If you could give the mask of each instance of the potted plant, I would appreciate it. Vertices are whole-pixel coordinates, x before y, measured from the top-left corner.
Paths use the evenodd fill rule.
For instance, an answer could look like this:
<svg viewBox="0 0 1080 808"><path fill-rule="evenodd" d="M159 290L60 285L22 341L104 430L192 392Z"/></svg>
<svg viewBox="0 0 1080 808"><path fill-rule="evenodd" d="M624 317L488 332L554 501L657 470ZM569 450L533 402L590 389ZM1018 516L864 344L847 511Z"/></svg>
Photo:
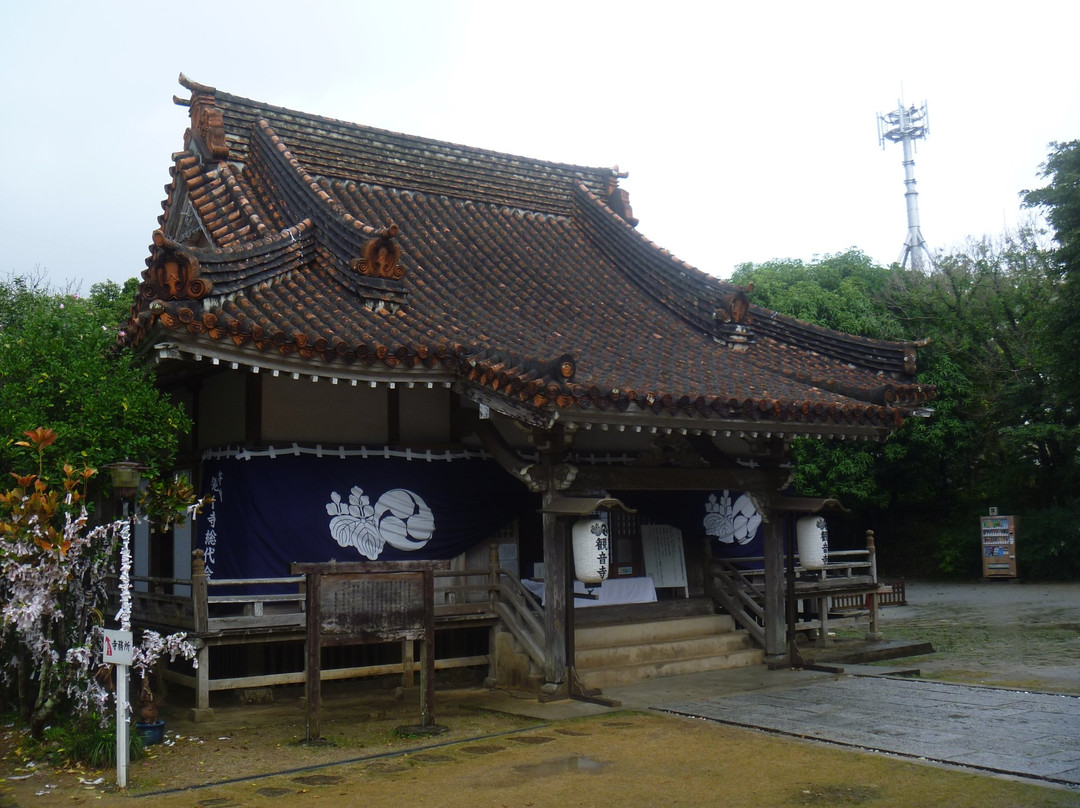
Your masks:
<svg viewBox="0 0 1080 808"><path fill-rule="evenodd" d="M193 644L188 641L184 632L164 636L150 629L143 631L140 644L132 650L132 668L138 672L141 684L133 726L145 746L162 742L164 735L165 721L159 718L159 703L153 691L151 680L155 664L167 653L171 661L180 656L192 661L196 655L196 650Z"/></svg>

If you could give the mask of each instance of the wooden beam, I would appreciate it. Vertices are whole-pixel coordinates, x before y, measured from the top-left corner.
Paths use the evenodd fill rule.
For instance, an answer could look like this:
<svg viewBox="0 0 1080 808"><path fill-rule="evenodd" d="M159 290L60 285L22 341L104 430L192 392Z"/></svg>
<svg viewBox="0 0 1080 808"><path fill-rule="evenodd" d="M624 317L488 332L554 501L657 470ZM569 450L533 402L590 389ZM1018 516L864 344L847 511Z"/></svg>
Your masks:
<svg viewBox="0 0 1080 808"><path fill-rule="evenodd" d="M247 373L244 378L245 388L245 440L247 446L256 446L262 444L264 409L263 382L261 374Z"/></svg>
<svg viewBox="0 0 1080 808"><path fill-rule="evenodd" d="M709 491L721 489L767 492L776 491L779 483L786 479L786 470L741 467L737 469L656 467L617 467L581 466L573 483L575 489L585 491L605 490L618 491L640 490L645 491Z"/></svg>

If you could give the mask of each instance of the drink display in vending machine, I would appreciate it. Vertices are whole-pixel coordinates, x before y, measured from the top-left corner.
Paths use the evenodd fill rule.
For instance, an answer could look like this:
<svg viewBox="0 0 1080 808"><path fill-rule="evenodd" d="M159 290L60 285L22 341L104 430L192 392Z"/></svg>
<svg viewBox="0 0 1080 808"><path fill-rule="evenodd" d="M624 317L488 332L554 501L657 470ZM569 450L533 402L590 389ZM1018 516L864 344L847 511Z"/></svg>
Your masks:
<svg viewBox="0 0 1080 808"><path fill-rule="evenodd" d="M983 578L1017 578L1016 539L1016 530L1017 518L1010 515L998 515L995 509L991 509L991 515L980 517L983 572Z"/></svg>

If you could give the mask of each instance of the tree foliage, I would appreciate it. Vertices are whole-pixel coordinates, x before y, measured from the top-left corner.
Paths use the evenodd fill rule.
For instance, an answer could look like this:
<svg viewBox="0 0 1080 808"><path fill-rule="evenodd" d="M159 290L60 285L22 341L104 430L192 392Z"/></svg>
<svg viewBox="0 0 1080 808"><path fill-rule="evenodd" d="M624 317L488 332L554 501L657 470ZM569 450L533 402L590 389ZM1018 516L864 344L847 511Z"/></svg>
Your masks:
<svg viewBox="0 0 1080 808"><path fill-rule="evenodd" d="M130 522L126 519L91 527L85 506L87 488L97 470L64 463L60 485L50 484L44 476L46 450L57 443L58 434L42 427L27 432L25 440L15 442L37 471L15 476L15 486L0 493L0 596L5 606L0 612L0 710L15 710L29 726L32 737L41 738L47 725L59 719L105 719L109 694L102 677L101 629L112 610L113 575L120 580L120 628L130 631ZM182 633L165 637L147 630L133 652L133 665L143 677L163 654L193 658L195 650Z"/></svg>
<svg viewBox="0 0 1080 808"><path fill-rule="evenodd" d="M1056 259L1066 271L1075 274L1080 273L1080 139L1062 143L1058 142L1050 144L1052 150L1040 168L1040 175L1050 181L1041 189L1025 191L1023 195L1025 205L1029 207L1042 208L1059 244Z"/></svg>
<svg viewBox="0 0 1080 808"><path fill-rule="evenodd" d="M732 282L738 284L754 283L753 298L755 303L810 323L852 334L883 339L897 339L903 336L902 323L879 303L892 278L892 272L877 265L861 251L854 249L809 264L797 259L787 259L758 264L743 264L733 273Z"/></svg>
<svg viewBox="0 0 1080 808"><path fill-rule="evenodd" d="M1 623L4 653L0 666L3 702L17 707L21 717L29 723L33 735L38 736L63 706L78 705L79 712L103 711L106 691L93 676L93 637L107 603L106 574L115 570L116 551L124 524L89 529L83 504L86 484L95 472L91 469L81 471L66 465L61 487L50 486L42 476L44 450L56 441L56 433L39 428L18 444L33 447L39 473L16 476L16 485L0 495L0 589L5 603Z"/></svg>
<svg viewBox="0 0 1080 808"><path fill-rule="evenodd" d="M1054 357L1052 377L1056 385L1074 402L1080 395L1080 352L1075 347L1080 344L1080 141L1075 140L1065 143L1053 143L1047 160L1041 167L1041 175L1050 182L1043 188L1025 192L1024 205L1041 210L1052 228L1057 247L1053 259L1061 281L1044 314L1049 335L1048 350Z"/></svg>
<svg viewBox="0 0 1080 808"><path fill-rule="evenodd" d="M110 282L93 286L88 297L57 291L32 278L14 277L0 283L0 470L26 473L28 460L14 447L25 431L48 425L57 433L55 456L97 468L124 458L139 461L155 473L167 469L175 453L177 436L191 427L183 408L168 401L154 386L147 370L126 353L115 351L117 331L134 296L134 280L124 288ZM43 471L58 479L59 467Z"/></svg>
<svg viewBox="0 0 1080 808"><path fill-rule="evenodd" d="M1020 516L1031 528L1020 540L1021 567L1028 576L1058 577L1080 573L1080 545L1060 540L1076 528L1062 521L1080 509L1080 472L1077 461L1080 439L1071 397L1060 381L1061 356L1055 322L1048 317L1061 293L1060 258L1029 229L1002 238L973 241L939 261L930 272L878 267L856 250L814 262L786 261L740 267L733 281L754 284L754 301L821 325L869 337L931 341L919 354L919 382L936 386L938 393L931 419L911 418L884 444L799 440L792 449L798 466L794 483L800 494L838 497L856 510L855 522L878 531L884 568L897 572L975 574L981 569L976 518L992 505Z"/></svg>

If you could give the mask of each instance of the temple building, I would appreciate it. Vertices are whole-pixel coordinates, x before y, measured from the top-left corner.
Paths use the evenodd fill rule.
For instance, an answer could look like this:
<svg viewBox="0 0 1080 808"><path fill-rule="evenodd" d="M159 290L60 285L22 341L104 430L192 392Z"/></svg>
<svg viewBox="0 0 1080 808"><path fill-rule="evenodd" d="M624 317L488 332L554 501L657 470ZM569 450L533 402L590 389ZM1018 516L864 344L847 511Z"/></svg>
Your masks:
<svg viewBox="0 0 1080 808"><path fill-rule="evenodd" d="M295 666L262 656L246 670L228 647L303 643L302 599L289 575L293 562L445 560L448 569L438 583L437 629L471 633L463 658L486 665L489 677L556 693L588 680L586 629L614 636L618 624L705 617L746 635L740 664L783 661L786 654L784 546L796 517L822 505L790 496L791 440L801 437L883 441L935 393L916 381L916 345L867 339L817 327L754 305L752 289L735 287L680 260L641 234L617 169L552 163L343 122L240 97L181 77L191 122L171 163L171 179L124 340L154 368L159 385L188 407L196 427L183 448L181 469L215 501L193 524L137 546L144 601L145 623L189 629L204 645L198 699L241 682L297 682ZM717 599L713 563L724 557L758 558L760 612L751 619ZM591 555L598 583L583 581L577 551ZM590 523L592 548L578 538L581 523ZM679 671L652 667L640 677ZM408 665L409 651L387 663Z"/></svg>

